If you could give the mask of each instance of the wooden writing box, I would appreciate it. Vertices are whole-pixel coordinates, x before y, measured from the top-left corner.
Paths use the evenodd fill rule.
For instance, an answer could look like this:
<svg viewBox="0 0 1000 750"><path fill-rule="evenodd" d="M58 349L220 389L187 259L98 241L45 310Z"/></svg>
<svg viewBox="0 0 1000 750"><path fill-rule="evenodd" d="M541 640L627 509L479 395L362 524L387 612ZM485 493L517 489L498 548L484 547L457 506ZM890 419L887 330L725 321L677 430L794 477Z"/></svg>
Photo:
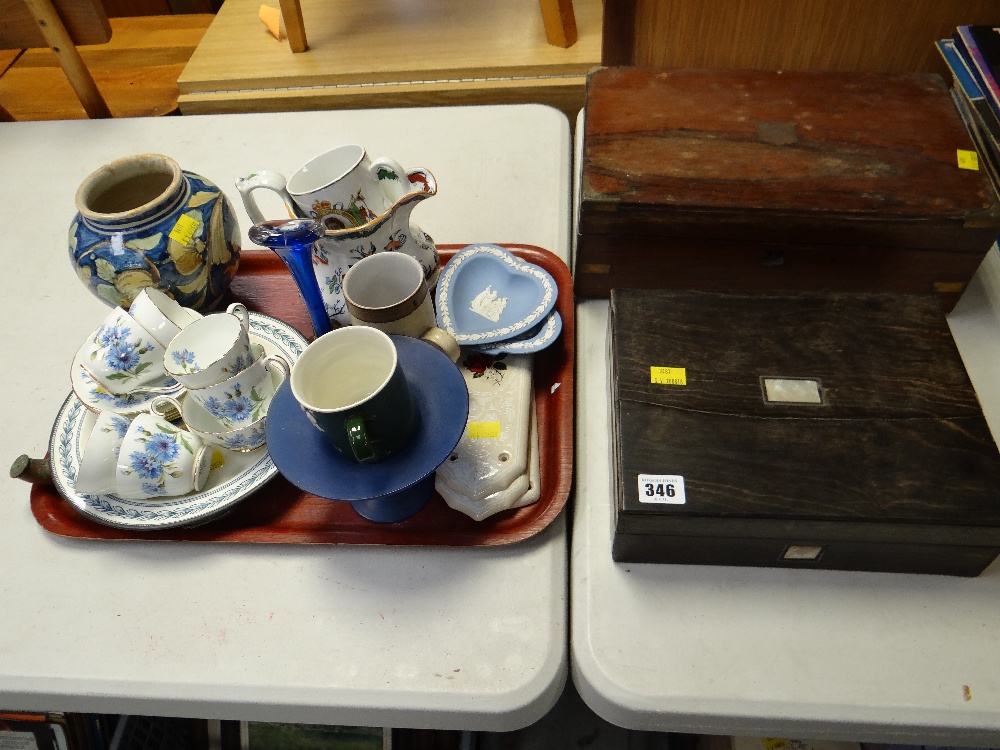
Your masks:
<svg viewBox="0 0 1000 750"><path fill-rule="evenodd" d="M605 68L590 75L586 101L576 278L576 294L607 297L612 287L739 290L950 291L952 304L989 249L1000 228L1000 207L986 172L958 168L957 151L975 149L940 76L924 74L668 70Z"/></svg>
<svg viewBox="0 0 1000 750"><path fill-rule="evenodd" d="M749 293L613 290L611 294L611 383L615 492L613 555L615 561L835 569L977 576L1000 552L1000 455L935 296L876 293Z"/></svg>

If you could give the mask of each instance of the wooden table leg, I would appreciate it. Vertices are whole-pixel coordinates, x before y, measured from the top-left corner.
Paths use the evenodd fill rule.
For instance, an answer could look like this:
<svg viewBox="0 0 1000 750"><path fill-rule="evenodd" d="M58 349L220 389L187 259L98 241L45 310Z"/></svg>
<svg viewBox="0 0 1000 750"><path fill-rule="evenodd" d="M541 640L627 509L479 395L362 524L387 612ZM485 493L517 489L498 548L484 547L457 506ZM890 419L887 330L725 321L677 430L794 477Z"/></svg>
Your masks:
<svg viewBox="0 0 1000 750"><path fill-rule="evenodd" d="M291 51L295 53L307 51L308 46L301 8L299 0L279 0L282 14L285 25Z"/></svg>
<svg viewBox="0 0 1000 750"><path fill-rule="evenodd" d="M577 40L577 29L572 0L539 0L545 30L548 43L554 46L567 48L573 45Z"/></svg>

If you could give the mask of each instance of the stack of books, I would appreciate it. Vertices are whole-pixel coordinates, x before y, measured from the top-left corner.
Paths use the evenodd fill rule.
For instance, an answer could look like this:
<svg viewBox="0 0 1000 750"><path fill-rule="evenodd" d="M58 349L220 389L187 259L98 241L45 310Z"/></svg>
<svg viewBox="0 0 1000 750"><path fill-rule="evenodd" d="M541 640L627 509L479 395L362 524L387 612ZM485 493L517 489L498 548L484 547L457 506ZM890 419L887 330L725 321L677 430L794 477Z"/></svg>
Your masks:
<svg viewBox="0 0 1000 750"><path fill-rule="evenodd" d="M957 28L951 39L938 40L935 45L953 74L954 81L951 92L957 108L977 148L980 158L996 190L1000 193L1000 26L976 25L964 25Z"/></svg>

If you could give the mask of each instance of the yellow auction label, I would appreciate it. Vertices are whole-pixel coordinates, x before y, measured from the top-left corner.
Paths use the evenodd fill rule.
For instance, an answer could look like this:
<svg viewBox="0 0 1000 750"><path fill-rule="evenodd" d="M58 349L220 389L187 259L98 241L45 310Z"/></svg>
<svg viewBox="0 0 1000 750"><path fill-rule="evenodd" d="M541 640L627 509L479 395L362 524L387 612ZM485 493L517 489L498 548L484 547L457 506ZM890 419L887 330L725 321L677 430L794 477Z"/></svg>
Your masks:
<svg viewBox="0 0 1000 750"><path fill-rule="evenodd" d="M968 170L977 171L979 170L979 166L978 153L975 151L959 149L957 151L957 162L959 168Z"/></svg>
<svg viewBox="0 0 1000 750"><path fill-rule="evenodd" d="M651 366L650 371L651 383L657 384L686 386L686 368Z"/></svg>
<svg viewBox="0 0 1000 750"><path fill-rule="evenodd" d="M780 750L788 746L787 740L780 738L763 738L762 741L765 750Z"/></svg>
<svg viewBox="0 0 1000 750"><path fill-rule="evenodd" d="M469 422L468 427L469 437L473 439L490 438L500 438L501 434L501 423L498 421L491 421L487 422Z"/></svg>
<svg viewBox="0 0 1000 750"><path fill-rule="evenodd" d="M178 219L168 236L180 244L185 246L189 245L194 235L201 223L197 220L187 215L181 215Z"/></svg>

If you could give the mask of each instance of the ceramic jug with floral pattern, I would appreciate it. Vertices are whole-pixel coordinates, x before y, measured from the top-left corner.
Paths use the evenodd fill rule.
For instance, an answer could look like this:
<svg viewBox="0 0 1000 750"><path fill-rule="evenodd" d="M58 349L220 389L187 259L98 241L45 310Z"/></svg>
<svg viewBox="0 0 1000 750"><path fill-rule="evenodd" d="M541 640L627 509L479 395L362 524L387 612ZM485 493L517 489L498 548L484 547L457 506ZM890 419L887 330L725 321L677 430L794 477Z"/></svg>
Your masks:
<svg viewBox="0 0 1000 750"><path fill-rule="evenodd" d="M314 244L312 255L313 268L327 318L335 325L350 325L350 319L342 289L343 277L354 263L374 253L386 251L398 251L412 256L421 264L429 287L433 287L440 272L439 256L433 239L410 219L415 205L437 194L437 182L430 171L419 168L410 170L385 181L393 185L392 193L385 196L390 206L377 216L363 215L355 226L344 226L347 212L327 214L322 207L305 211L286 193L284 176L273 172L259 172L236 182L247 212L255 226L269 223L252 197L252 192L262 186L283 195L285 205L292 218L314 219L325 227L323 237ZM296 280L302 290L304 279L300 275Z"/></svg>

